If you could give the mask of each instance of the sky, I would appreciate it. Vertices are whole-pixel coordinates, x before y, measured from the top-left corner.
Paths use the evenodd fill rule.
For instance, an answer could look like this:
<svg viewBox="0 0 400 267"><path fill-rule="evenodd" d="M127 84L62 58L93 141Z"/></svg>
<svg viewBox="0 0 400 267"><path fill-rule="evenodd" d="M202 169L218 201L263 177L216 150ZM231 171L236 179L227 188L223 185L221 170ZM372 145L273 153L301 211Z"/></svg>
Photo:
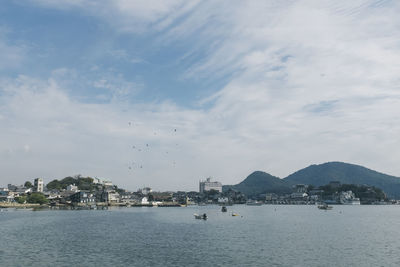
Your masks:
<svg viewBox="0 0 400 267"><path fill-rule="evenodd" d="M400 1L371 0L337 1L188 1L184 0L156 1L117 0L111 1L77 0L7 0L0 5L0 185L21 184L40 176L46 182L78 174L110 180L121 187L132 191L148 185L155 190L198 190L198 181L211 176L224 184L237 184L254 171L260 170L282 178L304 167L331 161L340 161L356 164L400 177Z"/></svg>

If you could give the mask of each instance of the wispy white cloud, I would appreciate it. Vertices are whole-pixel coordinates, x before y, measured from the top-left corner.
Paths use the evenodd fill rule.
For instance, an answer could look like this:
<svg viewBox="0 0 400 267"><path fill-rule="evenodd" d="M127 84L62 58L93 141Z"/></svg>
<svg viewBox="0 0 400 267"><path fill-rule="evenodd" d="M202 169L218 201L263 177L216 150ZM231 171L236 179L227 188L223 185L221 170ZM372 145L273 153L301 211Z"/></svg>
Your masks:
<svg viewBox="0 0 400 267"><path fill-rule="evenodd" d="M174 19L184 14L194 7L197 1L191 1L191 3L181 0L158 1L154 0L147 1L133 0L100 1L86 0L63 0L55 2L50 0L28 0L28 2L44 7L65 10L80 10L91 16L97 17L105 20L109 23L114 26L117 32L126 32L141 33L145 31L150 27L156 27L161 30L174 22Z"/></svg>
<svg viewBox="0 0 400 267"><path fill-rule="evenodd" d="M0 112L3 116L0 137L8 142L2 142L0 147L1 167L6 179L43 176L47 179L59 178L74 173L103 176L110 178L132 189L145 184L161 189L194 188L194 182L206 175L212 175L218 168L214 164L221 154L215 153L225 145L236 146L222 132L220 136L213 136L219 126L209 122L207 116L202 111L183 110L170 103L146 104L131 107L120 101L116 101L106 104L89 104L76 101L66 94L65 90L59 86L54 78L44 81L22 76L15 80L3 80L1 86L3 94L1 98L2 106ZM227 158L218 161L230 164L228 160L232 153L227 153ZM18 163L24 168L16 168Z"/></svg>
<svg viewBox="0 0 400 267"><path fill-rule="evenodd" d="M20 66L25 58L26 57L27 49L24 45L15 43L13 44L8 40L7 35L10 30L7 28L0 25L0 71L11 70L9 69L14 69Z"/></svg>
<svg viewBox="0 0 400 267"><path fill-rule="evenodd" d="M49 177L81 172L90 175L104 175L131 188L142 185L159 186L164 189L195 188L198 179L212 175L227 183L238 182L253 170L261 169L282 177L309 164L333 160L341 160L360 164L400 176L400 169L396 161L400 156L398 148L400 93L399 82L400 64L398 3L381 1L268 1L234 2L230 1L185 3L178 1L158 2L149 4L142 2L120 1L104 4L88 1L58 3L69 9L79 8L116 26L117 32L148 32L157 33L156 45L172 45L183 42L189 46L180 60L185 61L189 56L193 61L183 75L186 79L213 79L228 77L225 85L211 95L201 100L199 104L208 104L209 108L199 109L182 108L170 102L130 104L119 98L104 104L90 104L78 101L70 95L60 76L66 70L58 70L46 81L23 77L2 82L0 122L5 130L0 133L0 138L9 142L1 144L1 169L17 177L42 174L46 168ZM116 95L137 90L137 84L126 84L123 78L98 75L92 82L92 86L113 91ZM26 167L15 170L13 161L24 153ZM120 50L117 55L129 58L128 52ZM41 5L52 6L51 2L41 1ZM56 167L42 168L49 164Z"/></svg>

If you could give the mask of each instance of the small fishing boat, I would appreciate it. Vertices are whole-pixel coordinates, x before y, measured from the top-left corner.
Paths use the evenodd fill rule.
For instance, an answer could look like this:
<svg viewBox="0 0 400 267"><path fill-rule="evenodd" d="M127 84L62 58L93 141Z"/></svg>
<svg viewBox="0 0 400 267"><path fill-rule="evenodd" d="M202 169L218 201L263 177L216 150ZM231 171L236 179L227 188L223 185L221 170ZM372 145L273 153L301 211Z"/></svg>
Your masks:
<svg viewBox="0 0 400 267"><path fill-rule="evenodd" d="M261 206L262 204L262 202L258 202L257 200L250 200L246 202L246 205L251 206Z"/></svg>
<svg viewBox="0 0 400 267"><path fill-rule="evenodd" d="M334 207L330 206L329 206L325 203L318 205L318 209L325 210L330 210Z"/></svg>
<svg viewBox="0 0 400 267"><path fill-rule="evenodd" d="M208 217L207 217L206 213L205 213L201 215L195 213L194 215L195 219L200 219L207 220Z"/></svg>
<svg viewBox="0 0 400 267"><path fill-rule="evenodd" d="M237 213L236 213L232 212L232 216L241 216Z"/></svg>
<svg viewBox="0 0 400 267"><path fill-rule="evenodd" d="M223 212L227 212L227 210L226 206L223 206L221 210Z"/></svg>

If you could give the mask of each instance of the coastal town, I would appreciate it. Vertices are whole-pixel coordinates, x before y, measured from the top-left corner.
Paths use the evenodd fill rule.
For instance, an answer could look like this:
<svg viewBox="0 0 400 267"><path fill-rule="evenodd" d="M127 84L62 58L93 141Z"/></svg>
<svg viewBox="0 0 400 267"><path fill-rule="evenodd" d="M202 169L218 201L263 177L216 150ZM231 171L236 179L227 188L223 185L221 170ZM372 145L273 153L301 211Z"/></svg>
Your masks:
<svg viewBox="0 0 400 267"><path fill-rule="evenodd" d="M229 187L225 189L221 183L210 178L199 181L199 191L156 192L149 187L140 188L136 191L130 191L120 188L109 180L78 176L68 177L61 180L54 180L46 184L42 178L37 178L32 182L28 181L23 185L8 184L7 187L0 187L0 207L4 208L11 207L34 207L102 209L111 206L144 207L180 207L190 205L201 205L214 204L225 205L242 204L253 205L272 204L307 205L320 203L350 205L371 204L398 204L397 200L388 199L383 191L372 186L344 185L336 181L332 181L327 185L316 188L310 185L299 184L293 185L291 192L283 194L268 192L253 196L244 194Z"/></svg>

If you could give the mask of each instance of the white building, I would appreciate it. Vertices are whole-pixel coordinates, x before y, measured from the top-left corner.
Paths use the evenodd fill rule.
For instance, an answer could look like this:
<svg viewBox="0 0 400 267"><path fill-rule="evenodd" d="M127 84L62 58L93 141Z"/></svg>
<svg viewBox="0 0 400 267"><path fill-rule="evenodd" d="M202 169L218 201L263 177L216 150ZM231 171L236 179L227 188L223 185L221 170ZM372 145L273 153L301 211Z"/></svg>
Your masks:
<svg viewBox="0 0 400 267"><path fill-rule="evenodd" d="M223 204L229 203L229 198L227 197L219 197L218 199L218 203Z"/></svg>
<svg viewBox="0 0 400 267"><path fill-rule="evenodd" d="M340 202L341 204L352 205L360 205L360 200L358 197L357 199L355 195L351 190L349 191L341 192L340 195Z"/></svg>
<svg viewBox="0 0 400 267"><path fill-rule="evenodd" d="M107 187L108 185L108 187L112 187L113 185L114 184L110 181L105 180L101 183L103 183L103 185Z"/></svg>
<svg viewBox="0 0 400 267"><path fill-rule="evenodd" d="M293 187L297 193L306 193L308 188L308 185L302 184L297 184L293 186Z"/></svg>
<svg viewBox="0 0 400 267"><path fill-rule="evenodd" d="M102 181L98 178L96 177L91 179L93 179L93 184L102 184Z"/></svg>
<svg viewBox="0 0 400 267"><path fill-rule="evenodd" d="M67 187L67 191L69 191L78 192L79 190L78 191L78 186L74 185L70 184L72 185L68 185Z"/></svg>
<svg viewBox="0 0 400 267"><path fill-rule="evenodd" d="M35 192L43 192L44 186L43 179L41 178L36 178L34 181L34 186Z"/></svg>
<svg viewBox="0 0 400 267"><path fill-rule="evenodd" d="M141 204L144 205L148 205L149 203L148 198L147 197L143 197L141 201Z"/></svg>
<svg viewBox="0 0 400 267"><path fill-rule="evenodd" d="M211 178L211 176L204 181L200 181L199 184L199 191L200 193L204 193L206 191L215 190L219 192L222 192L222 185L220 182L214 181L212 183Z"/></svg>
<svg viewBox="0 0 400 267"><path fill-rule="evenodd" d="M118 192L112 191L113 192L109 192L108 195L108 201L111 202L119 202L120 200L120 196Z"/></svg>

